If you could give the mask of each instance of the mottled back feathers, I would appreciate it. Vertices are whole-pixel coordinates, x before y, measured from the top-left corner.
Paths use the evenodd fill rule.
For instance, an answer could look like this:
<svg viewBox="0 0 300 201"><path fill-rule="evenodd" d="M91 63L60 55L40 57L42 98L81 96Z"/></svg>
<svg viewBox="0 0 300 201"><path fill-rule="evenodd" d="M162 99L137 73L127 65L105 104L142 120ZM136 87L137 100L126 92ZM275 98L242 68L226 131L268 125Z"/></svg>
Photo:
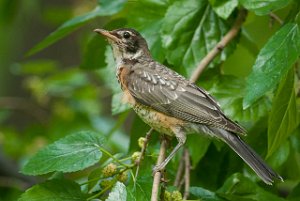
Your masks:
<svg viewBox="0 0 300 201"><path fill-rule="evenodd" d="M140 103L151 108L169 116L190 122L197 123L220 128L239 134L245 134L244 129L234 122L229 119L224 115L216 101L206 92L204 90L187 80L182 76L175 72L152 60L137 60L133 61L125 60L123 64L126 68L130 68L129 72L126 77L122 78L127 80L128 86L126 86L132 96Z"/></svg>

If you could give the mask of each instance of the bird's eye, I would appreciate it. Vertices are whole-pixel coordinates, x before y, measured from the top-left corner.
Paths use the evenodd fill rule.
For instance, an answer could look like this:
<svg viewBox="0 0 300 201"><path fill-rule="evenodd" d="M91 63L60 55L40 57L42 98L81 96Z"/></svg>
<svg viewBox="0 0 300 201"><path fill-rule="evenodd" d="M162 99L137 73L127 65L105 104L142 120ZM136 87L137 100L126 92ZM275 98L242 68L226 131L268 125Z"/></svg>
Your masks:
<svg viewBox="0 0 300 201"><path fill-rule="evenodd" d="M131 36L129 32L124 32L123 35L124 38L127 39L131 37L129 36Z"/></svg>

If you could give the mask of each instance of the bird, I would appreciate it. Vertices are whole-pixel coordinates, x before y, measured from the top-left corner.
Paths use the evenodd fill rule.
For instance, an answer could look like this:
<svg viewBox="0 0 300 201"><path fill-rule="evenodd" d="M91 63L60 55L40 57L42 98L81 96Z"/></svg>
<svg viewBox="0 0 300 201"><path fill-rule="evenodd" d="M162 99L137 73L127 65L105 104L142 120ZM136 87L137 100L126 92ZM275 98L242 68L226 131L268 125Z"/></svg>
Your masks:
<svg viewBox="0 0 300 201"><path fill-rule="evenodd" d="M282 177L269 167L259 155L248 145L242 140L240 136L246 135L246 131L237 123L233 121L224 114L216 100L206 91L175 71L156 61L152 57L146 41L140 33L134 29L130 28L120 28L111 31L102 29L94 29L95 32L105 37L112 48L114 58L116 65L116 77L120 85L123 92L122 102L129 104L141 119L152 128L160 133L177 138L178 142L169 155L163 162L153 168L154 172L161 171L174 156L179 149L185 144L188 134L197 133L219 139L224 142L239 155L250 168L267 184L272 185L275 180L279 180L283 181Z"/></svg>

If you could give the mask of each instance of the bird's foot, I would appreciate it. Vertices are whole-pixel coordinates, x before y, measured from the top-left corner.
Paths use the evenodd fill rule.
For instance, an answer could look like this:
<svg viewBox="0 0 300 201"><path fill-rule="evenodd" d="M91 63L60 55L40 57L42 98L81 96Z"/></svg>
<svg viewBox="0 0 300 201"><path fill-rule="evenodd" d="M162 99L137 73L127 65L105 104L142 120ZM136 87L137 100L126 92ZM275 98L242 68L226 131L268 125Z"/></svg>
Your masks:
<svg viewBox="0 0 300 201"><path fill-rule="evenodd" d="M156 164L152 170L152 174L153 176L158 172L162 172L165 166L162 162L161 164L157 165Z"/></svg>

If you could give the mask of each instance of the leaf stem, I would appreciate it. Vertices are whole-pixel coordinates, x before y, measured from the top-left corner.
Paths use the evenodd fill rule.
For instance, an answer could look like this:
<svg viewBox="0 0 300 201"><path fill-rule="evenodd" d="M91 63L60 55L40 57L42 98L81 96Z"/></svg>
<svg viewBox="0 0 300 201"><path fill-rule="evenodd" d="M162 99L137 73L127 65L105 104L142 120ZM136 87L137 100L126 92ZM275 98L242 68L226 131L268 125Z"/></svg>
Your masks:
<svg viewBox="0 0 300 201"><path fill-rule="evenodd" d="M121 165L125 167L130 168L132 167L132 165L128 165L122 162L111 154L106 150L104 148L100 147L100 151L102 151L103 152L115 161Z"/></svg>
<svg viewBox="0 0 300 201"><path fill-rule="evenodd" d="M271 13L270 11L269 16L276 21L281 25L285 24L284 23L284 21L278 16L272 12Z"/></svg>

